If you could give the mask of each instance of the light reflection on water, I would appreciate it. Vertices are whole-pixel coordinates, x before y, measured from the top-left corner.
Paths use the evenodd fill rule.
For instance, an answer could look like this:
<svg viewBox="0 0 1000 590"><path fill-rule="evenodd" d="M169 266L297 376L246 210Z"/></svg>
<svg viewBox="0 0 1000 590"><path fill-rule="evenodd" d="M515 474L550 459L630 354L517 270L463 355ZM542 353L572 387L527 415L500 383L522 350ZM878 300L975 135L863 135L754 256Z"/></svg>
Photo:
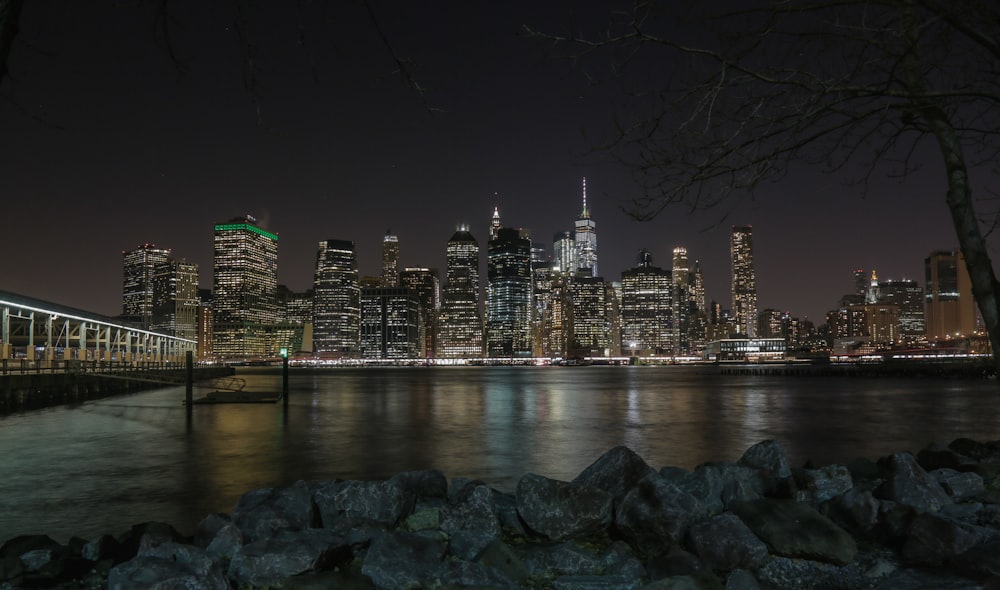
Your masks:
<svg viewBox="0 0 1000 590"><path fill-rule="evenodd" d="M873 458L899 450L915 451L932 441L946 443L955 438L1000 439L997 382L791 377L719 376L710 368L687 367L473 368L452 367L292 371L289 408L268 404L196 406L189 422L178 387L0 419L0 541L21 533L43 532L63 541L73 534L90 537L151 519L169 522L188 532L209 511L230 511L241 493L250 489L288 484L297 480L382 478L403 470L438 468L450 476L479 478L501 489L512 490L521 475L530 472L569 480L604 452L624 443L656 467L675 465L688 468L709 460L736 460L748 446L770 437L782 441L794 464L842 462L857 456ZM248 390L279 391L279 372L244 372Z"/></svg>

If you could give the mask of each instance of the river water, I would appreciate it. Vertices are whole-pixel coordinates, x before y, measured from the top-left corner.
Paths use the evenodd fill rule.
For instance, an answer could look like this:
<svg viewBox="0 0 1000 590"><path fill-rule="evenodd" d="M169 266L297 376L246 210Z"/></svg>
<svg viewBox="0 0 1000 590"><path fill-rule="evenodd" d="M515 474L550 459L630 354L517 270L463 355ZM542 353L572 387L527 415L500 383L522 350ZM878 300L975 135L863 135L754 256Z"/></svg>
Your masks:
<svg viewBox="0 0 1000 590"><path fill-rule="evenodd" d="M183 387L172 387L66 407L0 417L0 542L17 534L45 533L60 541L123 531L133 524L152 520L168 522L188 534L210 512L230 512L243 491L304 480L385 478L398 471L437 468L450 477L477 478L508 492L527 471L568 481L614 445L627 445L657 469L670 464L690 469L710 459L736 461L749 446L764 439L781 440L793 464L845 462L859 456L873 459L901 450L916 451L933 441L945 444L958 437L1000 440L1000 387L996 381L838 377L722 376L712 367L467 367L291 370L289 404L198 405L186 412ZM280 391L280 370L240 371L250 391Z"/></svg>

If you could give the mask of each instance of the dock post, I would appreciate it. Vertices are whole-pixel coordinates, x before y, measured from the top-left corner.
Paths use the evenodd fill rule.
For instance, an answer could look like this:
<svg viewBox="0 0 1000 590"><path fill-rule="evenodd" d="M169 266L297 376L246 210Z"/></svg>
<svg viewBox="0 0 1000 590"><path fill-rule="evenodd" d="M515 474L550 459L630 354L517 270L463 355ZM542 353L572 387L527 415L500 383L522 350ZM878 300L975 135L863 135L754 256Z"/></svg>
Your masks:
<svg viewBox="0 0 1000 590"><path fill-rule="evenodd" d="M282 400L283 406L287 408L288 404L288 360L287 355L284 355L282 361Z"/></svg>
<svg viewBox="0 0 1000 590"><path fill-rule="evenodd" d="M185 402L188 408L191 408L193 401L193 352L189 350L186 353L186 379Z"/></svg>

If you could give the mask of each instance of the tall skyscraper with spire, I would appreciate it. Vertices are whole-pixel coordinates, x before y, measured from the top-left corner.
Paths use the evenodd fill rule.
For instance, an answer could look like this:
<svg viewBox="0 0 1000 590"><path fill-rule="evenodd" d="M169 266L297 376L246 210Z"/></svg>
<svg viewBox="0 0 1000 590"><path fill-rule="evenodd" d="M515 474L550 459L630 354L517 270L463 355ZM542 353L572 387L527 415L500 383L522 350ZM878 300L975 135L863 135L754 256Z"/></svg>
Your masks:
<svg viewBox="0 0 1000 590"><path fill-rule="evenodd" d="M439 319L438 356L444 358L470 358L481 357L483 352L483 324L480 311L479 258L479 245L466 226L460 226L448 242L446 257L447 261L446 280L443 291L443 299Z"/></svg>
<svg viewBox="0 0 1000 590"><path fill-rule="evenodd" d="M398 287L400 283L399 244L397 235L392 234L391 230L387 230L383 239L382 254L382 266L379 284L382 287Z"/></svg>
<svg viewBox="0 0 1000 590"><path fill-rule="evenodd" d="M491 220L490 230L489 235L489 240L493 240L497 239L498 233L501 228L501 221L498 206L493 209L494 211Z"/></svg>
<svg viewBox="0 0 1000 590"><path fill-rule="evenodd" d="M580 269L587 269L589 276L594 277L599 276L597 264L597 246L596 223L592 218L587 204L586 181L584 176L582 183L582 198L583 204L581 213L574 225L574 234L576 253L576 261L577 269L571 269L571 274L576 272Z"/></svg>
<svg viewBox="0 0 1000 590"><path fill-rule="evenodd" d="M736 329L740 333L752 338L756 335L757 297L755 274L753 262L753 249L752 226L733 226L731 240L732 305L731 312L736 324Z"/></svg>

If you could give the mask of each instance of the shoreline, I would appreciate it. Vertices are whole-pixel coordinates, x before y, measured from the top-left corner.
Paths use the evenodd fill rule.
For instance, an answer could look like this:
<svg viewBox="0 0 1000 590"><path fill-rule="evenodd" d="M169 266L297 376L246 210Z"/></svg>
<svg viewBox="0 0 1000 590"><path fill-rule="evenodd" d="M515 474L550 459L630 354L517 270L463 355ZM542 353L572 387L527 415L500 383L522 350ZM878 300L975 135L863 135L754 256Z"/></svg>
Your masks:
<svg viewBox="0 0 1000 590"><path fill-rule="evenodd" d="M673 467L654 468L625 446L609 450L569 482L529 473L522 476L511 494L475 481L430 470L400 473L381 481L300 481L290 486L247 491L230 514L208 514L189 538L164 523L137 524L124 533L59 544L41 534L7 539L0 549L0 589L59 583L61 588L142 588L142 580L172 581L193 588L294 587L310 582L381 588L406 588L432 585L551 588L665 588L684 583L696 588L909 588L908 581L944 586L954 583L973 588L1000 583L1000 443L957 439L947 446L931 445L914 454L899 452L876 460L858 459L844 465L791 467L780 443L768 440L751 446L737 462L708 462L689 470Z"/></svg>

